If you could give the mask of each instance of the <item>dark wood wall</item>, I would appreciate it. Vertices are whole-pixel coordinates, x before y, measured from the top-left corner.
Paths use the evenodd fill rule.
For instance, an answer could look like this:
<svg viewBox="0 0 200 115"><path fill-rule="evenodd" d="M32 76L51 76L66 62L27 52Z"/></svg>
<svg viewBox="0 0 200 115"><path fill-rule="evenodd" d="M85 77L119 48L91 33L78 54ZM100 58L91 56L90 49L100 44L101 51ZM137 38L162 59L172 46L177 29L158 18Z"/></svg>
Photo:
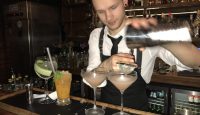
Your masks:
<svg viewBox="0 0 200 115"><path fill-rule="evenodd" d="M59 41L59 43L64 44L67 42L72 41L83 42L83 41L87 43L88 38L91 31L93 29L91 24L93 20L92 19L92 8L90 3L86 0L83 2L78 1L76 2L73 1L69 2L65 0L27 0L28 2L32 2L39 5L32 5L33 9L31 16L33 17L28 21L33 21L30 30L34 33L34 37L31 42L33 42L36 44L32 44L31 49L30 46L27 36L27 31L28 31L26 15L24 3L27 1L25 0L9 0L3 1L1 0L0 3L0 46L0 82L7 82L7 79L11 77L11 68L13 68L15 74L30 74L30 68L32 68L34 60L36 55L42 54L44 51L43 47L51 45L56 45ZM55 39L54 40L51 30L48 32L44 30L48 29L52 29L53 28L58 28L57 30L62 34ZM51 10L47 10L46 8L42 8L42 5L47 5L48 7L52 7L56 8L57 17L51 15ZM10 9L10 5L17 4L15 3L19 3L22 5L18 5L17 9L22 10L19 12L6 12L14 9ZM48 24L49 20L57 20L53 23L57 23L59 27L55 27L49 23ZM18 22L23 24L22 28L19 28L17 25ZM32 64L32 65L27 66L27 64ZM31 29L36 28L34 31ZM36 27L40 25L40 28ZM30 57L30 51L32 56ZM33 36L31 33L31 37Z"/></svg>
<svg viewBox="0 0 200 115"><path fill-rule="evenodd" d="M29 6L29 16L27 19L26 11L25 0L16 1L12 0L9 0L3 3L1 0L0 19L0 82L7 82L7 79L11 77L11 69L12 67L16 75L21 74L22 76L27 75L31 77L34 76L33 64L35 59L35 57L39 56L44 55L44 47L59 44L60 41L61 43L60 26L59 15L58 1L54 2L54 4L45 0L41 2L39 0L35 0L35 2L28 2ZM30 21L29 27L27 26ZM28 31L31 33L28 35ZM22 24L20 28L20 23Z"/></svg>
<svg viewBox="0 0 200 115"><path fill-rule="evenodd" d="M3 5L1 0L0 7L0 69L1 73L0 71L0 76L6 76L7 74L5 73L8 73L6 68L8 67L6 66L9 66L6 56L6 45L5 41L6 43L4 31L4 26L3 11ZM0 78L1 82L3 79L3 81L5 80L1 77Z"/></svg>
<svg viewBox="0 0 200 115"><path fill-rule="evenodd" d="M90 0L83 0L75 2L71 1L72 2L67 2L66 0L62 0L61 5L61 22L63 29L63 37L64 41L75 41L80 42L87 41L89 37L90 32L91 32L94 27L93 23L94 21L94 13L92 8L92 4L88 1ZM84 2L81 2L82 1Z"/></svg>

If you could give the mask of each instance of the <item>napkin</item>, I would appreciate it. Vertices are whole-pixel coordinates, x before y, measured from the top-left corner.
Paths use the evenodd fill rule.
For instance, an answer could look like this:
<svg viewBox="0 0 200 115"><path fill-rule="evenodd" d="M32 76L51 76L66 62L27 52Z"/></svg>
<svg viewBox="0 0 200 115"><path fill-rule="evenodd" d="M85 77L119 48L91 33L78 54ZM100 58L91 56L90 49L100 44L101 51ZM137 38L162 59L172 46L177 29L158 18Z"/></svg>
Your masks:
<svg viewBox="0 0 200 115"><path fill-rule="evenodd" d="M52 100L56 100L57 98L57 94L55 90L54 92L50 93L49 96ZM33 94L33 98L35 99L39 98L43 98L47 95L45 94Z"/></svg>

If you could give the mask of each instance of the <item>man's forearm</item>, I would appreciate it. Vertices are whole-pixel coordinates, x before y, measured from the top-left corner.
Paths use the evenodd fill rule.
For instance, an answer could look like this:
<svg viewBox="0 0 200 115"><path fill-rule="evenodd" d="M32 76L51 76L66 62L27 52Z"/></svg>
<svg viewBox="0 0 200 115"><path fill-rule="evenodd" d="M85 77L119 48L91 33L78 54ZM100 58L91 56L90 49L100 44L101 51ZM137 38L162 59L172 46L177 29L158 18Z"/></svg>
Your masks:
<svg viewBox="0 0 200 115"><path fill-rule="evenodd" d="M190 43L168 43L170 44L166 44L162 45L163 47L167 49L175 56L185 65L193 68L199 68L200 64L200 50L197 49L197 47Z"/></svg>

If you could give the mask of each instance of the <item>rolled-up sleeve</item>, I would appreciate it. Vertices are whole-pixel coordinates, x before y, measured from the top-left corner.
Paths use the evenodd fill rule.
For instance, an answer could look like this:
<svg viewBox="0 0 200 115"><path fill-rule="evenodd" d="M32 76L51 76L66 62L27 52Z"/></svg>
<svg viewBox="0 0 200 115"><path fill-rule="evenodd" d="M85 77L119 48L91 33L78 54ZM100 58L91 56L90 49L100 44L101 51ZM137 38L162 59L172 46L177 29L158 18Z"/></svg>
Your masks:
<svg viewBox="0 0 200 115"><path fill-rule="evenodd" d="M91 32L90 37L88 42L89 46L89 52L88 50L89 54L89 58L87 70L89 71L97 67L98 67L101 62L100 57L99 42L99 37L101 29L102 28L97 28L95 29Z"/></svg>
<svg viewBox="0 0 200 115"><path fill-rule="evenodd" d="M141 74L145 82L148 83L152 80L151 79L153 72L155 61L157 57L161 58L165 63L171 66L176 65L177 69L177 71L179 71L191 69L190 67L186 66L179 61L171 52L162 47L158 46L154 47L147 47L143 52L142 62L141 69Z"/></svg>
<svg viewBox="0 0 200 115"><path fill-rule="evenodd" d="M177 71L188 70L189 69L193 69L189 67L180 62L171 52L161 47L159 52L158 55L163 61L171 66L174 65L176 65L177 69Z"/></svg>

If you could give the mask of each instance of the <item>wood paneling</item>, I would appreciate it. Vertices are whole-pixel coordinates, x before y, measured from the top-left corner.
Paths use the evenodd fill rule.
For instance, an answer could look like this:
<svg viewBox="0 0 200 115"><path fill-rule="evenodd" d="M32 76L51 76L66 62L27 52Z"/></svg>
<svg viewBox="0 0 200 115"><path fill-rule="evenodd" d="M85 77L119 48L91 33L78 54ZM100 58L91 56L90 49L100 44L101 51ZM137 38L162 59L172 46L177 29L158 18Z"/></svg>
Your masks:
<svg viewBox="0 0 200 115"><path fill-rule="evenodd" d="M26 2L22 0L23 1L8 1L4 4L1 4L1 8L0 15L0 68L0 83L7 82L7 80L11 75L11 66L16 74L20 73L23 77L25 75L34 76L33 67L34 59L36 59L32 57L40 56L44 54L44 47L50 46L53 44L57 44L61 41L60 36L60 31L58 14L58 7L53 7L57 4L49 5L44 2L39 3L40 0L36 2L28 2L29 13L29 17L27 19L26 10ZM20 27L16 25L21 22L22 26ZM30 30L30 38L28 35L28 30ZM19 13L21 15L15 15ZM29 21L29 26L27 25ZM56 3L59 1L55 1ZM48 2L47 0L44 1Z"/></svg>
<svg viewBox="0 0 200 115"><path fill-rule="evenodd" d="M61 17L63 29L63 33L65 38L62 38L66 41L80 41L80 42L84 40L85 41L87 41L89 37L90 32L92 31L90 27L90 25L92 22L92 10L89 3L80 3L68 4L64 3L67 1L63 0L62 0L61 13Z"/></svg>

